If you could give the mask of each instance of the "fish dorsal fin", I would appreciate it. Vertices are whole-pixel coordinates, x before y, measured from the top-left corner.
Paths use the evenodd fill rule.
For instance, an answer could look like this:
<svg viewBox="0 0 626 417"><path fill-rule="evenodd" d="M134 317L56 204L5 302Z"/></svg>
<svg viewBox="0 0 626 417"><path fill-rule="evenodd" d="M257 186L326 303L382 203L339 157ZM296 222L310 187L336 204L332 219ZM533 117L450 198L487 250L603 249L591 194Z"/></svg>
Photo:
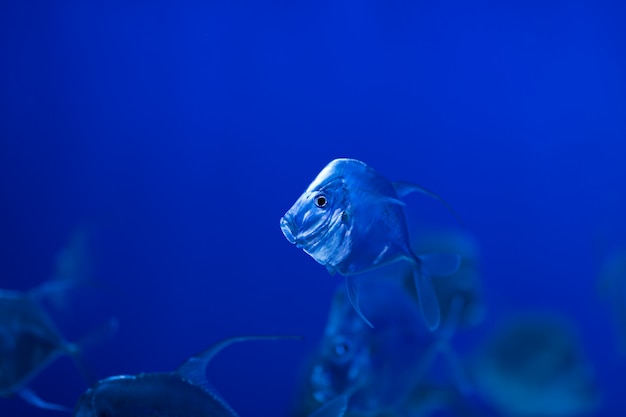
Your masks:
<svg viewBox="0 0 626 417"><path fill-rule="evenodd" d="M359 291L358 282L354 276L348 275L346 277L346 285L348 298L350 302L354 308L357 314L365 321L368 326L372 328L374 327L370 321L366 318L362 312L359 304L358 295L358 289Z"/></svg>
<svg viewBox="0 0 626 417"><path fill-rule="evenodd" d="M178 367L175 373L183 377L192 383L201 387L213 394L215 391L210 385L206 376L206 369L209 363L213 358L217 354L226 347L234 343L256 340L289 340L287 339L299 340L303 338L300 336L241 336L226 339L216 343L206 350L199 353L191 357Z"/></svg>
<svg viewBox="0 0 626 417"><path fill-rule="evenodd" d="M458 214L445 200L435 193L428 190L418 185L412 183L401 181L396 181L391 183L392 184L399 198L402 198L414 192L418 192L429 196L440 202L443 206L444 205L460 224L464 226L464 223Z"/></svg>
<svg viewBox="0 0 626 417"><path fill-rule="evenodd" d="M322 406L311 414L310 413L309 417L343 417L347 409L348 402L346 395L340 395Z"/></svg>

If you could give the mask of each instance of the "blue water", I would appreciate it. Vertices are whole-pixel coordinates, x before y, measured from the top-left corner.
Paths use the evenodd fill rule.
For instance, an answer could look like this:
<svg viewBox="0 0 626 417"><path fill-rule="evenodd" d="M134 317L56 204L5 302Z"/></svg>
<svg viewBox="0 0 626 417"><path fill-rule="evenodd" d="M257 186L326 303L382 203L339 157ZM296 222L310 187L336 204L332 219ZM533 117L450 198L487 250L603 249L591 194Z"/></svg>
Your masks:
<svg viewBox="0 0 626 417"><path fill-rule="evenodd" d="M615 416L625 412L626 357L619 357L610 309L596 293L596 280L604 249L626 242L626 8L622 2L596 1L431 2L338 0L326 2L51 2L5 1L0 8L0 287L26 290L51 277L56 255L77 225L88 224L98 231L94 254L100 286L75 290L70 310L50 310L64 335L73 341L113 315L121 324L115 337L85 351L85 359L98 377L175 369L186 357L227 336L250 334L294 334L306 336L304 341L254 342L233 346L216 358L209 368L209 378L241 416L289 416L300 366L321 336L333 290L342 281L284 239L277 222L324 165L336 157L359 158L390 178L416 182L442 195L460 214L466 226L481 244L487 320L456 343L460 353L470 350L502 315L529 308L560 312L577 323L586 353L594 365L604 400L598 415ZM66 357L43 371L30 386L46 400L72 405L88 386ZM454 219L432 200L415 198L411 204L429 215L421 221L434 227L454 225ZM50 416L16 399L0 399L0 416Z"/></svg>

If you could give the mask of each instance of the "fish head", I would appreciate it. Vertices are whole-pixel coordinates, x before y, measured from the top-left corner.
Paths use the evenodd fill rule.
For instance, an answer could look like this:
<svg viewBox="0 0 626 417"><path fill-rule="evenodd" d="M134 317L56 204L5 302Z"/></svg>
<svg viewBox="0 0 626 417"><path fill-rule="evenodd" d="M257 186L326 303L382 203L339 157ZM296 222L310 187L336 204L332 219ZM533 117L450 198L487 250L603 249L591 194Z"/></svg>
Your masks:
<svg viewBox="0 0 626 417"><path fill-rule="evenodd" d="M324 340L318 358L311 371L309 383L313 397L320 403L324 403L337 396L354 392L358 387L364 375L363 370L369 366L369 354L367 346L361 345L348 334L338 334Z"/></svg>
<svg viewBox="0 0 626 417"><path fill-rule="evenodd" d="M339 395L351 394L360 388L360 384L368 379L368 372L371 368L371 334L369 326L359 317L355 313L348 299L345 286L341 284L335 292L324 335L309 375L309 384L312 396L319 402L323 403Z"/></svg>
<svg viewBox="0 0 626 417"><path fill-rule="evenodd" d="M124 391L124 382L133 378L126 376L115 376L99 381L96 385L89 389L81 396L76 405L74 411L74 417L126 417L124 402L126 395L121 395Z"/></svg>
<svg viewBox="0 0 626 417"><path fill-rule="evenodd" d="M324 265L332 265L331 257L345 256L342 247L346 237L350 229L348 212L349 206L348 194L345 188L343 179L338 176L328 175L328 172L322 171L318 177L296 201L280 220L281 229L287 240L305 251L320 263Z"/></svg>

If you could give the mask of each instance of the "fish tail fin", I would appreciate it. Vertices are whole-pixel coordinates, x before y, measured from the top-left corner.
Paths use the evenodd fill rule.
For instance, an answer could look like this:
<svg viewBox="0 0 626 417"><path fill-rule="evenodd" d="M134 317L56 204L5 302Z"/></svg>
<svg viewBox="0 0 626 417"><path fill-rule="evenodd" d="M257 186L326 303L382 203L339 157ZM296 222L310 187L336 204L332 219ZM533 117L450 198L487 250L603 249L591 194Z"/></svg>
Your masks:
<svg viewBox="0 0 626 417"><path fill-rule="evenodd" d="M358 315L363 319L368 326L372 328L374 327L370 321L366 318L361 309L358 298L358 289L359 291L358 282L354 276L348 275L346 277L346 285L348 298L353 307Z"/></svg>
<svg viewBox="0 0 626 417"><path fill-rule="evenodd" d="M97 344L112 337L119 327L119 321L115 318L111 318L106 322L93 329L85 335L78 341L74 343L68 343L66 349L70 357L71 357L80 373L88 384L94 383L95 378L89 366L88 367L83 358L83 353L85 349Z"/></svg>
<svg viewBox="0 0 626 417"><path fill-rule="evenodd" d="M48 402L39 397L35 392L26 387L24 387L16 393L26 402L37 408L48 410L59 411L70 413L72 413L73 409L62 405Z"/></svg>

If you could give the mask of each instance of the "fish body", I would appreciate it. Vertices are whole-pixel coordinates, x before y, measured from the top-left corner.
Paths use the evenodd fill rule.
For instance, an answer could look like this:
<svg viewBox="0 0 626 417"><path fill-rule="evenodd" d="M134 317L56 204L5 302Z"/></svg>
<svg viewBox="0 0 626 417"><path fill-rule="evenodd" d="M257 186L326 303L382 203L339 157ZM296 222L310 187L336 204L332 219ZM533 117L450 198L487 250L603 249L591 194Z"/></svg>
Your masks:
<svg viewBox="0 0 626 417"><path fill-rule="evenodd" d="M74 412L74 417L238 417L237 413L229 405L210 385L206 376L206 367L215 355L231 344L242 341L259 340L293 339L295 337L261 336L247 336L230 338L217 343L206 350L188 359L175 372L161 373L144 373L136 375L116 376L101 380L83 394L76 404ZM341 397L322 409L316 411L312 417L342 417L345 411L346 397Z"/></svg>
<svg viewBox="0 0 626 417"><path fill-rule="evenodd" d="M460 259L457 255L440 257L431 255L419 257L414 254L409 245L409 236L401 197L415 191L433 195L417 185L405 183L393 183L363 162L352 159L335 159L324 168L294 204L280 220L281 229L289 242L302 249L318 262L326 267L331 275L337 273L345 276L351 303L362 318L371 326L370 322L361 312L358 301L358 284L352 276L401 260L412 263L418 295L425 319L432 330L438 326L440 318L439 309L431 281L431 275L447 275L458 268Z"/></svg>

